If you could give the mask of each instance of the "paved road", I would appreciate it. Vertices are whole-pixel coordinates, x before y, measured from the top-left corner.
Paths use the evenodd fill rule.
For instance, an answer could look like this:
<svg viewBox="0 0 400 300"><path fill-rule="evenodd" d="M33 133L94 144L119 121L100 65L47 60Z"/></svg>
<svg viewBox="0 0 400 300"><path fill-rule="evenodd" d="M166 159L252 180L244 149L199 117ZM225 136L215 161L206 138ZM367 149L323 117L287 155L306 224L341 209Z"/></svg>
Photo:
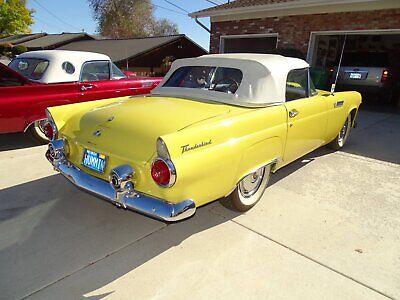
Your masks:
<svg viewBox="0 0 400 300"><path fill-rule="evenodd" d="M365 112L360 115L359 126L352 133L349 143L344 152L333 153L323 148L281 170L272 177L270 186L260 203L248 213L239 215L230 210L226 202L217 202L199 209L192 219L168 226L163 223L123 210L79 191L53 172L43 157L45 147L31 144L21 135L0 135L0 299L15 299L29 297L35 299L122 299L188 299L212 298L235 299L257 298L286 299L377 299L400 298L400 116Z"/></svg>

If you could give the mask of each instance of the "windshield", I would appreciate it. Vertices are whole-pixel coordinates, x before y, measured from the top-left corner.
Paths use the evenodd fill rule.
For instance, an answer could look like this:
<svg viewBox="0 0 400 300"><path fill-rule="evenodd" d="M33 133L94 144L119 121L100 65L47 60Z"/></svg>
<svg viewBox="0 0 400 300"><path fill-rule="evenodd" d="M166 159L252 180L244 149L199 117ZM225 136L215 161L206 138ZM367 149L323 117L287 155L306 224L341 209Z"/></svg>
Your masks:
<svg viewBox="0 0 400 300"><path fill-rule="evenodd" d="M174 87L202 89L234 94L240 86L243 76L242 72L238 69L225 67L203 66L186 66L180 68L175 71L163 86L164 87Z"/></svg>
<svg viewBox="0 0 400 300"><path fill-rule="evenodd" d="M16 58L10 62L9 67L25 77L26 77L32 80L37 80L41 79L47 68L49 64L49 61L43 59L29 58Z"/></svg>
<svg viewBox="0 0 400 300"><path fill-rule="evenodd" d="M113 63L112 64L112 79L121 79L126 78L125 74Z"/></svg>

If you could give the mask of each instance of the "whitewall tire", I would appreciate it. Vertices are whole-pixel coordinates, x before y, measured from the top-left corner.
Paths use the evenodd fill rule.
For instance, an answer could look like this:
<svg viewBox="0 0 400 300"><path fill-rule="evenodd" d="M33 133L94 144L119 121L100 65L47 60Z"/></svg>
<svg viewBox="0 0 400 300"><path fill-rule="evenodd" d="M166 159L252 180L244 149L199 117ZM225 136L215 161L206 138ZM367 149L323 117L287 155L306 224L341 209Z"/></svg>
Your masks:
<svg viewBox="0 0 400 300"><path fill-rule="evenodd" d="M345 144L349 135L351 127L352 127L351 115L349 114L343 126L336 137L329 145L332 149L336 150L340 150Z"/></svg>
<svg viewBox="0 0 400 300"><path fill-rule="evenodd" d="M268 165L257 170L241 179L234 191L229 196L232 204L234 208L238 211L243 212L247 211L253 207L261 198L267 186L270 177L271 169L271 165Z"/></svg>

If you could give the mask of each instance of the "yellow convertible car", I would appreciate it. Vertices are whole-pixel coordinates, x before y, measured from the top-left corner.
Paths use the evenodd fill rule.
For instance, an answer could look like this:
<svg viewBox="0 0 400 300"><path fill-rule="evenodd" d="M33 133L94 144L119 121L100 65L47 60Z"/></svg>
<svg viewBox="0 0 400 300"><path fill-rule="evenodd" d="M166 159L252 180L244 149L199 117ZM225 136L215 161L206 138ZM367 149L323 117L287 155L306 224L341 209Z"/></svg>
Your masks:
<svg viewBox="0 0 400 300"><path fill-rule="evenodd" d="M124 97L48 108L49 123L45 128L52 137L46 156L56 169L78 187L122 207L165 221L177 221L192 216L198 207L223 197L230 197L233 205L238 211L247 211L259 201L266 189L270 174L302 156L325 144L329 144L336 150L344 146L350 130L354 125L361 98L358 92L339 92L333 94L315 89L310 77L309 66L304 60L276 55L246 54L218 54L174 61L170 70L158 87L154 89L150 95L138 97Z"/></svg>

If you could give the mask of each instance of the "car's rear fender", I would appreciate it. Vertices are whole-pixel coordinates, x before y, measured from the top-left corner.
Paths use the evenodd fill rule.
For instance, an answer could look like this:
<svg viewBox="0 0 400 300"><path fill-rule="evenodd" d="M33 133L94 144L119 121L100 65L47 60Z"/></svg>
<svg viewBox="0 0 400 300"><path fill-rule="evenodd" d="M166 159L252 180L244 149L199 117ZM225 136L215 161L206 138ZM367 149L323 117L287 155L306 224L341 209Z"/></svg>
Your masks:
<svg viewBox="0 0 400 300"><path fill-rule="evenodd" d="M162 137L171 151L171 159L177 170L177 179L174 186L164 191L164 199L178 191L182 199L190 195L198 206L227 195L234 189L241 178L257 169L270 163L279 161L283 151L283 142L286 137L287 127L285 110L283 105L260 109L249 109L249 113L242 114L215 122L215 120L196 128L191 128ZM176 148L187 144L192 145L206 141L204 146L177 153Z"/></svg>
<svg viewBox="0 0 400 300"><path fill-rule="evenodd" d="M326 101L329 101L328 106L328 124L326 132L326 142L328 143L336 137L346 120L349 115L350 114L355 117L361 102L361 94L352 90L351 92L335 92L334 95L331 95L326 98ZM354 127L355 118L352 118Z"/></svg>

